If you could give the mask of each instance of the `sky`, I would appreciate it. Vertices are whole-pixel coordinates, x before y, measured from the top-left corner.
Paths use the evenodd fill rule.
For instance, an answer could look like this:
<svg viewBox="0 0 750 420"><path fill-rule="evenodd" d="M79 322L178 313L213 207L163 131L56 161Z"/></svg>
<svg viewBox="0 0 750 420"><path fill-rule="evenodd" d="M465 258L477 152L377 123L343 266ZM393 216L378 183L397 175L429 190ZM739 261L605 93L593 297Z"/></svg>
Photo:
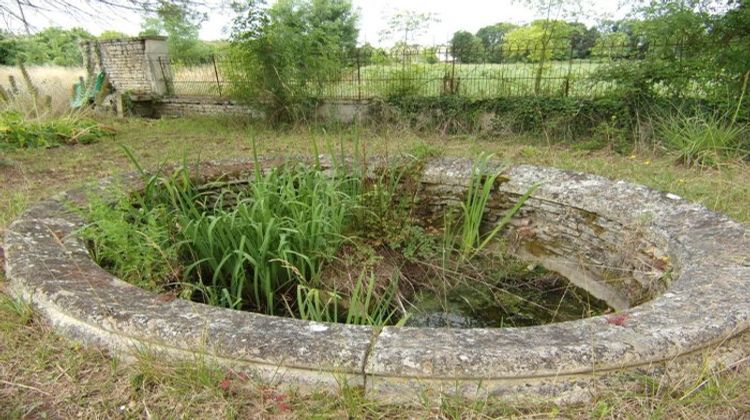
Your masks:
<svg viewBox="0 0 750 420"><path fill-rule="evenodd" d="M415 41L425 44L444 44L457 30L467 30L474 33L481 27L499 22L508 22L521 24L529 22L540 16L517 0L353 0L353 5L360 15L360 43L368 42L374 45L387 46L393 41L381 39L380 33L387 27L388 18L397 10L410 10L434 13L439 21L431 24L429 31ZM65 28L80 26L96 35L105 30L115 30L136 36L141 28L142 14L119 10L98 10L91 16L72 16L59 12L32 13L28 18L35 27L57 26ZM207 40L214 40L228 38L226 28L231 19L231 11L221 5L220 0L205 0L211 2L206 10L209 18L201 27L200 38ZM590 0L584 2L588 11L587 15L579 16L578 20L590 25L600 18L622 18L627 10L621 6L622 0ZM87 0L70 0L85 5Z"/></svg>

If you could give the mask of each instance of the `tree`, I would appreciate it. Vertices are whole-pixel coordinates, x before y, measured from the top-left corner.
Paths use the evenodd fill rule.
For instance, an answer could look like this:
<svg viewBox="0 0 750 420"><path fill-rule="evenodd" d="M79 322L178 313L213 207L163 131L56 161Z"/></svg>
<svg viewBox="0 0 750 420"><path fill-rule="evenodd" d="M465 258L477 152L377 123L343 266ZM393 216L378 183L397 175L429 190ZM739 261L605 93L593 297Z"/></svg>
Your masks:
<svg viewBox="0 0 750 420"><path fill-rule="evenodd" d="M571 36L577 31L576 27L564 21L558 21L536 20L530 24L513 30L506 35L505 42L511 58L534 62L543 62L555 59L565 59L569 58L571 42Z"/></svg>
<svg viewBox="0 0 750 420"><path fill-rule="evenodd" d="M11 65L15 63L17 52L17 39L4 31L0 30L0 65Z"/></svg>
<svg viewBox="0 0 750 420"><path fill-rule="evenodd" d="M576 22L570 24L572 29L571 40L571 58L577 58L581 59L589 57L592 49L599 38L601 36L597 28L593 27L588 29L585 24Z"/></svg>
<svg viewBox="0 0 750 420"><path fill-rule="evenodd" d="M416 41L417 37L426 33L432 23L440 22L437 15L430 12L418 12L411 10L397 10L389 17L387 25L381 34L381 42L388 40L396 42L400 42L406 45L413 45Z"/></svg>
<svg viewBox="0 0 750 420"><path fill-rule="evenodd" d="M0 5L0 14L9 29L20 27L30 36L36 28L28 20L32 13L65 13L83 19L89 19L103 16L107 13L116 13L124 10L138 12L152 12L169 0L89 0L85 1L67 0L1 0ZM190 0L171 0L194 6L198 4Z"/></svg>
<svg viewBox="0 0 750 420"><path fill-rule="evenodd" d="M631 47L630 37L625 32L611 32L603 35L597 39L595 44L591 51L591 56L598 58L612 59L625 58L630 55Z"/></svg>
<svg viewBox="0 0 750 420"><path fill-rule="evenodd" d="M369 43L365 43L365 44L358 48L358 52L357 52L360 62L358 63L362 66L367 66L375 64L388 64L389 60L388 53L382 48L377 48L373 46Z"/></svg>
<svg viewBox="0 0 750 420"><path fill-rule="evenodd" d="M167 42L171 57L181 60L192 61L204 60L210 56L212 49L199 40L199 32L201 24L207 17L205 13L195 11L182 4L165 2L158 7L154 16L147 17L143 23L141 36L154 35L168 35Z"/></svg>
<svg viewBox="0 0 750 420"><path fill-rule="evenodd" d="M567 22L563 21L537 20L528 25L516 29L507 34L505 42L508 48L509 56L520 60L538 63L535 70L534 81L534 92L538 94L540 92L543 75L547 63L552 60L569 59L571 50L571 36L576 32L576 28Z"/></svg>
<svg viewBox="0 0 750 420"><path fill-rule="evenodd" d="M114 30L106 30L101 32L99 36L97 38L100 40L106 40L121 39L128 38L131 36L130 35L123 32L118 31Z"/></svg>
<svg viewBox="0 0 750 420"><path fill-rule="evenodd" d="M517 28L519 26L509 23L501 23L503 22L483 27L479 29L476 35L482 42L487 58L490 63L498 63L502 61L502 55L501 46L505 35L512 30Z"/></svg>
<svg viewBox="0 0 750 420"><path fill-rule="evenodd" d="M52 27L29 36L18 37L15 42L16 48L15 61L22 60L29 64L52 64L64 66L77 66L82 64L82 58L79 45L82 41L95 39L93 35L81 28L75 28L68 30Z"/></svg>
<svg viewBox="0 0 750 420"><path fill-rule="evenodd" d="M484 47L481 40L476 36L466 31L456 31L450 41L451 55L461 63L478 63L482 61L484 57Z"/></svg>
<svg viewBox="0 0 750 420"><path fill-rule="evenodd" d="M735 7L729 10L722 16L715 20L711 34L716 50L715 64L717 68L725 70L735 82L739 82L744 75L750 68L750 1L744 0L736 0L731 3ZM741 89L731 89L736 93Z"/></svg>
<svg viewBox="0 0 750 420"><path fill-rule="evenodd" d="M238 15L234 21L231 47L232 55L238 64L232 71L236 72L234 79L240 81L235 93L245 99L265 108L269 119L274 122L286 121L304 118L308 115L312 104L330 79L339 77L355 49L358 33L357 18L349 0L280 0L267 10L261 1L247 0L243 3L233 5Z"/></svg>

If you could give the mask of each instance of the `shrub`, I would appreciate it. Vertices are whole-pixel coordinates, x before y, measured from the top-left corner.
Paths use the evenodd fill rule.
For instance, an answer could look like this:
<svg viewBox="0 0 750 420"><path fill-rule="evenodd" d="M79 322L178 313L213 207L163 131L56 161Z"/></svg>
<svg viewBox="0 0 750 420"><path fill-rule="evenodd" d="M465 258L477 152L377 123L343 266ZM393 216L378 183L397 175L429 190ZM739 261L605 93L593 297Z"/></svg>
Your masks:
<svg viewBox="0 0 750 420"><path fill-rule="evenodd" d="M392 68L388 70L383 78L388 81L382 88L381 94L386 98L402 98L415 97L425 93L427 83L429 83L428 70L426 66L417 64L413 64L405 66Z"/></svg>
<svg viewBox="0 0 750 420"><path fill-rule="evenodd" d="M355 50L357 34L356 17L349 2L338 0L284 0L276 3L266 11L257 0L234 4L238 16L234 21L230 52L236 65L232 70L233 93L236 97L260 107L266 111L267 118L273 123L303 120L310 116L317 99L331 80L339 79L345 68L347 55Z"/></svg>

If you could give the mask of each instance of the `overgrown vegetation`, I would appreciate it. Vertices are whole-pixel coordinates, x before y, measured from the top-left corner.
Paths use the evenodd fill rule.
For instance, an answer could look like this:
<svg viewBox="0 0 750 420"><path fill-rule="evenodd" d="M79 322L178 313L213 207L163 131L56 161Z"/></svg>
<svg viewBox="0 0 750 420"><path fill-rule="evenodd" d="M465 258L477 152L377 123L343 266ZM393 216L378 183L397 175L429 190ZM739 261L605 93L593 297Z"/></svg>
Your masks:
<svg viewBox="0 0 750 420"><path fill-rule="evenodd" d="M434 312L434 299L443 300L445 313L450 296L467 281L464 277L487 278L479 283L493 295L501 292L514 298L498 300L504 307L501 318L482 321L513 325L518 304L530 303L555 315L524 319L528 324L570 317L520 295L524 289L513 282L534 283L534 278L526 267L487 248L532 193L533 188L487 232L483 234L485 209L499 173L491 171L490 156L479 157L464 203L446 216L442 229L432 228L416 216L425 211L416 207L413 173L420 161L375 169L380 175L367 177L368 167L333 161L332 174L323 173L319 164L311 166L287 163L264 173L256 160L254 175L228 188L219 181L202 185L196 184L186 163L175 171L150 175L142 171L145 189L131 197L121 197L112 208L95 201L85 216L92 221L83 231L96 261L124 279L142 286L223 307L322 321L377 325L408 322L411 311L422 312L417 303L426 302ZM571 306L576 318L605 308L579 310L575 303ZM561 307L565 294L550 307ZM574 290L569 297L580 298ZM424 261L443 261L436 265Z"/></svg>
<svg viewBox="0 0 750 420"><path fill-rule="evenodd" d="M660 120L657 126L657 133L667 147L675 150L678 154L680 161L688 165L705 166L717 166L727 159L743 159L750 156L750 141L747 123L739 122L738 118L741 108L750 72L745 74L742 92L733 113L722 113L717 110L712 113L705 111L694 111L690 114L678 109L675 114L667 115Z"/></svg>
<svg viewBox="0 0 750 420"><path fill-rule="evenodd" d="M631 386L614 386L601 390L592 402L566 407L533 404L507 405L492 398L475 401L445 397L437 406L434 400L402 405L391 405L372 401L353 388L318 392L308 395L243 376L196 359L180 362L143 353L134 364L124 363L102 351L59 337L45 322L19 306L1 290L7 286L0 271L0 417L119 417L123 416L250 417L259 415L297 417L430 417L463 418L530 417L741 418L748 410L748 371L745 363L725 368L706 363L672 370L659 377L644 376L628 377ZM116 139L80 148L10 150L0 158L0 196L9 200L0 200L0 228L5 228L21 211L36 201L89 180L132 170L132 164L122 155L118 143L134 148L144 166L155 167L161 161L232 158L250 155L247 135L258 138L258 155L280 157L288 153L312 153L312 142L341 144L347 154L353 154L352 129L314 126L279 131L233 119L206 118L114 121ZM742 223L750 223L750 174L746 163L729 161L719 170L698 170L674 164L674 156L646 148L625 156L605 150L582 150L563 144L548 145L542 137L506 135L501 140L467 135L440 135L386 127L375 129L357 127L361 147L374 154L416 153L423 155L474 156L481 151L491 152L513 162L552 166L627 180L674 193L728 215ZM723 347L709 349L706 355L723 353ZM491 299L509 296L498 291ZM439 311L445 303L439 301L435 304Z"/></svg>
<svg viewBox="0 0 750 420"><path fill-rule="evenodd" d="M274 123L304 120L310 117L313 108L327 80L335 80L343 69L345 57L355 48L358 31L356 25L357 17L352 10L351 2L347 0L325 0L321 1L287 0L277 2L267 10L262 1L251 0L244 3L235 3L236 16L232 29L231 56L235 62L231 67L234 95L265 110L268 119Z"/></svg>
<svg viewBox="0 0 750 420"><path fill-rule="evenodd" d="M620 21L603 21L594 27L559 19L576 15L564 9L569 2L535 2L548 17L519 27L502 23L481 28L476 35L462 30L456 33L447 49L418 46L409 36L426 28L432 16L399 11L385 33L398 41L390 50L367 45L354 49L351 34L357 32L345 3L297 1L264 9L258 1L239 8L233 35L233 68L250 69L261 77L249 78L243 70L227 76L236 96L255 99L273 122L308 120L319 101L325 98L381 98L396 108L389 113L417 128L436 127L442 132L475 133L477 127L487 134L524 133L543 134L548 140L585 138L594 133L605 133L608 140L598 145L627 153L640 146L682 149L681 145L658 136L666 133L665 124L674 118L675 110L712 125L715 115L733 115L733 127L742 127L750 118L747 106L736 106L747 89L741 79L750 67L746 59L748 4L734 1L722 8L713 8L710 1L644 3L634 6L632 15ZM317 25L319 16L327 15L335 25ZM290 27L304 28L294 35L284 31ZM702 137L715 136L703 130Z"/></svg>
<svg viewBox="0 0 750 420"><path fill-rule="evenodd" d="M24 64L18 65L22 80L18 81L13 76L9 76L9 85L7 89L0 84L0 148L27 148L52 147L62 145L87 144L112 135L113 129L97 122L83 112L75 112L67 110L61 112L53 108L51 96L42 94L40 89L32 78Z"/></svg>

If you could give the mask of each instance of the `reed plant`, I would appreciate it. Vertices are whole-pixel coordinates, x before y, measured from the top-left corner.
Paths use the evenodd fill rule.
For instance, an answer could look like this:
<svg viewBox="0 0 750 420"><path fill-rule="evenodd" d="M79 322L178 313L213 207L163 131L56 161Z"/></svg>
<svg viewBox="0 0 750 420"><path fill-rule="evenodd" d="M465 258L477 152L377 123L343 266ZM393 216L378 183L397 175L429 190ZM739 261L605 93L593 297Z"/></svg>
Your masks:
<svg viewBox="0 0 750 420"><path fill-rule="evenodd" d="M297 285L297 311L301 319L328 322L343 322L347 324L380 326L392 324L397 319L396 325L403 325L409 318L408 314L399 315L400 311L398 307L394 305L398 292L398 277L391 279L384 292L378 295L376 291L377 277L371 272L362 271L360 274L350 295L346 297L339 293L301 285ZM292 308L288 306L288 311L293 312Z"/></svg>
<svg viewBox="0 0 750 420"><path fill-rule="evenodd" d="M180 209L176 222L181 226L182 252L195 262L188 267L188 273L199 279L204 288L212 290L210 296L218 296L220 305L234 308L247 307L270 314L276 313L280 307L276 296L289 294L298 281L304 284L314 284L324 261L331 258L343 241L347 218L355 199L343 192L338 180L327 177L319 171L302 166L295 166L276 168L249 185L251 190L239 200L233 209L203 212L188 205Z"/></svg>
<svg viewBox="0 0 750 420"><path fill-rule="evenodd" d="M475 256L489 244L507 225L533 193L541 184L534 184L527 190L493 227L488 233L482 235L481 228L489 199L492 192L497 186L497 181L503 169L500 169L490 172L492 154L480 154L474 161L465 200L460 205L461 214L457 244L460 254L460 260L464 261ZM445 238L443 242L453 241L449 238Z"/></svg>

